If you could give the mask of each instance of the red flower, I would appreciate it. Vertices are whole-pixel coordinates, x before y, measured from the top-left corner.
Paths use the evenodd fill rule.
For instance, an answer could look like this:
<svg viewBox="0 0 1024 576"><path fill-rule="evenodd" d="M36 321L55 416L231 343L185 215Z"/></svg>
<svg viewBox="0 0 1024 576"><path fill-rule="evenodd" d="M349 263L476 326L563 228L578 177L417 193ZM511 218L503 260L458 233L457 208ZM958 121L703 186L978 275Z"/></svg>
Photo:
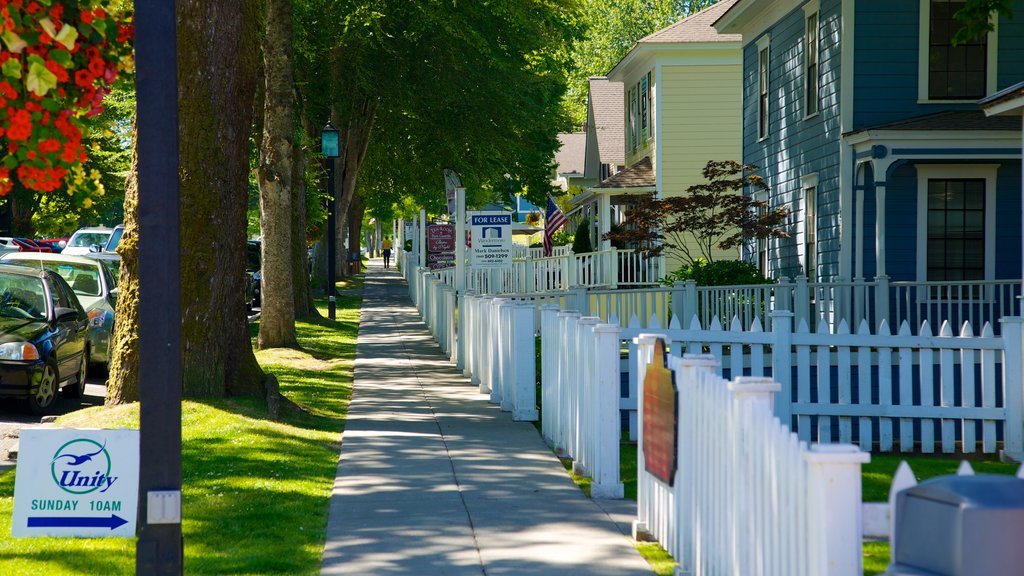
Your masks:
<svg viewBox="0 0 1024 576"><path fill-rule="evenodd" d="M32 125L30 113L26 110L17 110L11 118L7 134L8 139L12 141L23 141L28 139L31 134Z"/></svg>
<svg viewBox="0 0 1024 576"><path fill-rule="evenodd" d="M4 81L5 82L0 82L0 94L9 99L15 99L18 97L18 93L14 89L8 82Z"/></svg>
<svg viewBox="0 0 1024 576"><path fill-rule="evenodd" d="M92 11L88 10L82 10L80 17L81 21L86 24L91 24L94 18Z"/></svg>
<svg viewBox="0 0 1024 576"><path fill-rule="evenodd" d="M80 69L75 72L75 84L83 88L86 88L91 86L94 80L94 75L88 70L84 69Z"/></svg>

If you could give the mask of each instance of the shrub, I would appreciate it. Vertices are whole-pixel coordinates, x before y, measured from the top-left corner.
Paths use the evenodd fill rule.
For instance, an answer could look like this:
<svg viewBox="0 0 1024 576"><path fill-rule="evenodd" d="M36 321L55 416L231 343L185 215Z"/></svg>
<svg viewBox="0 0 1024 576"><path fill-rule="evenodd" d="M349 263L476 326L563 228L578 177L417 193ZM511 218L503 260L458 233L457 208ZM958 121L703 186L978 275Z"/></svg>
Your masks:
<svg viewBox="0 0 1024 576"><path fill-rule="evenodd" d="M589 218L584 218L580 223L576 230L572 246L572 252L575 254L580 254L593 252L593 248L591 243L589 229L590 227Z"/></svg>
<svg viewBox="0 0 1024 576"><path fill-rule="evenodd" d="M692 264L684 266L664 278L663 283L669 285L677 281L693 280L700 286L749 285L756 284L770 284L774 281L763 276L755 266L747 262L735 260L730 260L709 262L698 257Z"/></svg>

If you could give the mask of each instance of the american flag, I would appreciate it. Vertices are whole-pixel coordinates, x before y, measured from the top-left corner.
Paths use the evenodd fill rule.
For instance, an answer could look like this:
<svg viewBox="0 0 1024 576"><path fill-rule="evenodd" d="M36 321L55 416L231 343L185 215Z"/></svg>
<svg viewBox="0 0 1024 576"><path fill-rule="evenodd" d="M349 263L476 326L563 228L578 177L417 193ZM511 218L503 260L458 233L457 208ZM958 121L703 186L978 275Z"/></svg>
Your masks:
<svg viewBox="0 0 1024 576"><path fill-rule="evenodd" d="M552 252L552 239L556 231L566 223L566 219L564 215L549 195L547 198L547 205L545 223L545 229L543 246L544 250L544 256L551 256Z"/></svg>

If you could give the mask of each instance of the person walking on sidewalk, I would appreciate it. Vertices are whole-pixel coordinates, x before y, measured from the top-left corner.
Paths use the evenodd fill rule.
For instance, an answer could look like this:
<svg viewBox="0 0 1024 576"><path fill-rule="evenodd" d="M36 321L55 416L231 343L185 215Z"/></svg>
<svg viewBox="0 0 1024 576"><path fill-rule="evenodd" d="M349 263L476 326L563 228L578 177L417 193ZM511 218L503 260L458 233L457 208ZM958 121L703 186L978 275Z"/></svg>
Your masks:
<svg viewBox="0 0 1024 576"><path fill-rule="evenodd" d="M385 236L382 243L382 249L384 261L384 267L385 269L389 268L389 262L391 254L392 243L389 237Z"/></svg>

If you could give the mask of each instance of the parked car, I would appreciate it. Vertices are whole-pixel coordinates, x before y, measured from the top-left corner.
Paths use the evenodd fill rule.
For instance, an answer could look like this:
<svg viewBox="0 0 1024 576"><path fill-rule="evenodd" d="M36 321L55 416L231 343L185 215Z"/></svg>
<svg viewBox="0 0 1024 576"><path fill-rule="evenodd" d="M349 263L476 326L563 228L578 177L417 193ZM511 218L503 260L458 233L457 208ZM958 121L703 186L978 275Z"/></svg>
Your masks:
<svg viewBox="0 0 1024 576"><path fill-rule="evenodd" d="M89 362L108 367L112 352L112 338L116 305L117 283L117 273L112 274L108 263L94 258L61 254L33 253L9 253L0 257L0 263L25 266L52 271L61 276L69 285L86 312L89 322L88 347Z"/></svg>
<svg viewBox="0 0 1024 576"><path fill-rule="evenodd" d="M247 278L246 294L247 310L252 310L261 307L261 243L258 241L248 241L247 250L247 268L246 272Z"/></svg>
<svg viewBox="0 0 1024 576"><path fill-rule="evenodd" d="M31 239L25 238L13 238L13 243L18 246L18 252L39 252L52 253L54 252L53 248L49 244L41 243Z"/></svg>
<svg viewBox="0 0 1024 576"><path fill-rule="evenodd" d="M46 238L44 239L39 239L35 240L36 243L49 246L54 253L61 253L70 238Z"/></svg>
<svg viewBox="0 0 1024 576"><path fill-rule="evenodd" d="M123 223L113 227L113 231L104 245L94 245L90 246L90 253L96 253L115 252L123 235L124 229Z"/></svg>
<svg viewBox="0 0 1024 576"><path fill-rule="evenodd" d="M0 396L25 399L33 413L41 415L50 412L61 388L68 397L80 397L84 392L86 375L88 368L87 345L88 317L71 288L60 275L49 270L0 264Z"/></svg>
<svg viewBox="0 0 1024 576"><path fill-rule="evenodd" d="M72 235L62 253L69 255L81 255L90 253L92 245L104 246L107 242L113 233L113 229L104 227L86 227L78 230Z"/></svg>

